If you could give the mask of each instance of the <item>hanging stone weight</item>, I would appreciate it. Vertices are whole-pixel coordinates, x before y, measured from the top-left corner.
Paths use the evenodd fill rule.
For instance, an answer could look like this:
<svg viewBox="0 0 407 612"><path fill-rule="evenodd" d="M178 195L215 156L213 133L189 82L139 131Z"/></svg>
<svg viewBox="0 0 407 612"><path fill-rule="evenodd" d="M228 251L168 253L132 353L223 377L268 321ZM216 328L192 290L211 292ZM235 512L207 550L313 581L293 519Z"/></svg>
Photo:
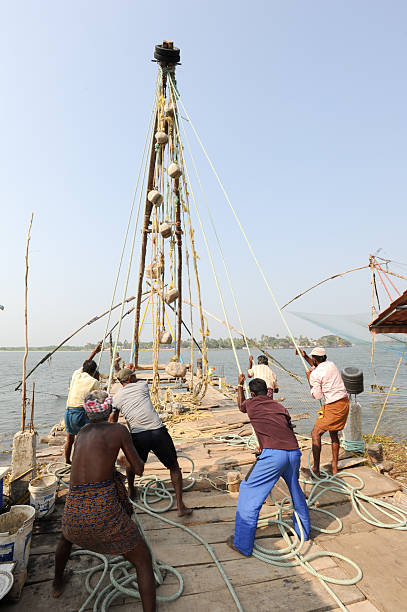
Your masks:
<svg viewBox="0 0 407 612"><path fill-rule="evenodd" d="M156 190L150 190L147 196L149 202L156 206L160 206L163 201L163 197L161 193Z"/></svg>
<svg viewBox="0 0 407 612"><path fill-rule="evenodd" d="M163 238L167 238L171 236L172 232L172 229L170 224L165 222L163 223L161 223L159 227L159 231L161 235Z"/></svg>
<svg viewBox="0 0 407 612"><path fill-rule="evenodd" d="M171 289L165 294L165 298L164 298L166 303L169 304L173 303L179 296L179 294L178 289L174 288L172 289Z"/></svg>
<svg viewBox="0 0 407 612"><path fill-rule="evenodd" d="M184 378L186 374L187 370L187 366L185 364L175 361L171 361L166 365L165 369L166 373L176 378Z"/></svg>
<svg viewBox="0 0 407 612"><path fill-rule="evenodd" d="M169 116L173 117L175 112L175 107L173 103L171 102L167 104L166 104L164 108L165 112L166 115Z"/></svg>
<svg viewBox="0 0 407 612"><path fill-rule="evenodd" d="M180 177L182 173L180 166L176 162L172 162L174 163L171 163L168 169L168 173L171 178L176 179Z"/></svg>
<svg viewBox="0 0 407 612"><path fill-rule="evenodd" d="M159 340L160 344L164 344L167 345L172 344L172 336L170 332L165 330L160 333L160 335Z"/></svg>
<svg viewBox="0 0 407 612"><path fill-rule="evenodd" d="M163 269L161 265L155 264L151 264L147 266L146 265L145 272L146 277L153 279L158 279L162 273Z"/></svg>
<svg viewBox="0 0 407 612"><path fill-rule="evenodd" d="M168 136L165 132L159 131L155 134L155 136L156 142L161 145L165 145L168 141Z"/></svg>

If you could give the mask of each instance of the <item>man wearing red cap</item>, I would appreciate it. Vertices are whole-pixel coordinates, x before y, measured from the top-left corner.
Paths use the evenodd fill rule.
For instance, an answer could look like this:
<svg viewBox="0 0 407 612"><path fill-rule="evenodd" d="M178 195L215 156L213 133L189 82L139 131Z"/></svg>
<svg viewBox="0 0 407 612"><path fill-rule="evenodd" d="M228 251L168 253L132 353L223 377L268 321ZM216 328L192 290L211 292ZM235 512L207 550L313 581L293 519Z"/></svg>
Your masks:
<svg viewBox="0 0 407 612"><path fill-rule="evenodd" d="M317 400L321 400L324 396L324 403L312 431L312 449L314 462L313 471L316 476L320 477L321 438L325 432L329 431L332 443L332 473L336 474L338 470L339 444L338 432L342 430L345 426L349 410L349 399L346 389L339 371L335 364L327 359L326 350L322 347L314 347L309 356L302 350L303 357L312 366L313 370L305 370L311 389L311 395Z"/></svg>

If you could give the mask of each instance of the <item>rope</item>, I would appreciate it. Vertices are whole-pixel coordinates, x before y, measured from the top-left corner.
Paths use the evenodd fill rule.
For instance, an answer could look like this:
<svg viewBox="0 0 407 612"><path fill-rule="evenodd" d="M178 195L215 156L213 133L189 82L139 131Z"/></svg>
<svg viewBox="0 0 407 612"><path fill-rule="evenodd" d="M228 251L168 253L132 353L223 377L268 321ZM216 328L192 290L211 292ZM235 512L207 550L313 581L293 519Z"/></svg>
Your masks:
<svg viewBox="0 0 407 612"><path fill-rule="evenodd" d="M123 314L125 299L130 275L135 243L136 236L143 192L143 186L145 181L148 157L146 156L142 181L136 217L132 239L128 266L124 286L122 304L119 317L119 323L116 336L113 354L116 355L118 343L120 335L121 325ZM113 374L114 362L112 361L110 365L110 369L107 389L108 393L110 390ZM151 129L150 145L154 136ZM154 108L156 113L156 105L155 103Z"/></svg>
<svg viewBox="0 0 407 612"><path fill-rule="evenodd" d="M193 260L193 268L194 272L200 322L200 330L202 342L201 355L202 353L202 374L200 380L193 390L193 397L197 399L199 395L204 396L206 392L208 381L208 370L207 355L206 336L207 324L205 330L205 319L203 314L200 283L198 272L198 256L195 248L194 231L192 224L188 189L183 178L181 185L182 189L179 190L179 195L184 194L184 199L181 203L183 211L187 214L189 239ZM176 102L170 86L170 100L175 110L175 115L177 115L177 109ZM193 382L192 371L191 373L191 386ZM189 272L189 264L188 266L188 274ZM191 317L193 315L190 310ZM192 335L192 326L191 333ZM181 163L182 166L182 158Z"/></svg>
<svg viewBox="0 0 407 612"><path fill-rule="evenodd" d="M102 345L98 362L98 370L100 367L106 336L107 337L111 314L116 293L126 245L135 203L141 173L149 139L149 135L151 131L154 114L155 103L151 112L149 126L146 135L142 157L140 163L136 184L130 210L122 248L112 296L109 311L102 343ZM155 99L157 94L157 84L156 88Z"/></svg>
<svg viewBox="0 0 407 612"><path fill-rule="evenodd" d="M226 322L236 364L240 373L241 369L236 349L232 335L229 321L226 310L222 292L220 286L213 260L212 254L208 242L206 234L199 211L191 184L188 171L183 154L181 149L180 155L187 179L190 185L192 198L200 226L207 251L212 271L220 300L222 309ZM179 127L177 115L175 113L174 118L179 138ZM172 87L174 88L172 81L171 75L169 75L169 81Z"/></svg>
<svg viewBox="0 0 407 612"><path fill-rule="evenodd" d="M128 571L133 565L119 556L109 560L105 555L87 550L80 550L72 553L71 556L89 556L97 559L101 562L92 567L74 571L75 574L81 574L85 576L85 586L88 596L78 612L84 612L88 607L91 601L94 600L93 612L107 612L111 604L119 597L123 595L140 599L136 576ZM159 515L157 510L150 509L150 501L141 505L130 499L131 504L136 508L172 526L182 529L202 544L209 553L227 586L239 612L244 612L236 593L213 549L203 538L186 526ZM171 596L157 596L157 601L168 602L173 601L181 596L183 589L183 578L179 571L173 567L155 559L144 530L135 511L133 517L151 553L155 578L158 586L163 583L167 572L174 574L178 581L179 587ZM163 497L163 488L142 484L149 478L154 478L154 482L166 482L170 479L162 479L148 476L140 479L137 484L138 488L142 490L143 497L154 494L159 502ZM196 481L190 476L194 470L194 461L186 455L179 453L177 457L182 457L191 461L191 472L185 477L192 481L183 490L190 488ZM56 463L49 466L49 473L57 474L61 468L52 469L52 466L61 465L69 472L71 466L64 464ZM98 572L103 572L93 588L91 585L92 579ZM100 590L109 570L110 583ZM169 493L173 499L172 491L167 489ZM162 509L158 512L166 511Z"/></svg>
<svg viewBox="0 0 407 612"><path fill-rule="evenodd" d="M287 545L285 549L273 550L265 548L255 541L253 552L253 556L269 564L281 567L292 567L301 566L309 573L318 579L343 611L348 610L328 584L345 585L349 586L357 583L362 577L362 569L350 559L336 553L326 551L308 554L304 553L304 534L300 520L293 507L291 499L288 495L280 503L270 494L271 499L276 507L275 511L259 519L257 528L277 525L283 538ZM329 475L321 470L322 478L317 478L313 472L310 461L312 449L308 456L308 466L312 476L312 480L301 480L301 482L312 485L307 502L309 509L323 514L336 521L337 526L329 530L313 524L312 528L322 533L331 534L339 533L343 526L342 520L333 513L318 506L320 497L330 491L349 496L353 508L361 519L378 528L396 529L403 531L407 530L407 512L385 501L367 496L361 492L365 484L361 477L349 472L333 475ZM339 579L324 575L317 571L311 566L311 562L324 557L330 557L346 562L355 570L355 574L352 578L344 579ZM233 434L226 436L215 436L214 439L225 441L234 446L247 443L247 438ZM300 530L300 538L293 528L291 519L283 520L283 513L294 513ZM381 515L388 520L381 520L372 514L369 506ZM345 482L346 477L356 479L355 487ZM289 534L294 537L293 541L289 538Z"/></svg>
<svg viewBox="0 0 407 612"><path fill-rule="evenodd" d="M191 157L192 162L205 204L209 217L210 221L217 243L227 278L228 283L231 293L238 318L244 341L248 352L250 352L247 336L244 327L239 307L237 303L236 294L233 287L229 270L224 254L214 221L202 183L192 151L188 135L185 128L184 124L182 124L183 132L187 143L188 151Z"/></svg>
<svg viewBox="0 0 407 612"><path fill-rule="evenodd" d="M238 305L229 270L224 254L211 211L209 207L207 198L200 177L192 151L187 133L184 124L182 124L183 130L187 145L188 150L200 188L210 221L216 240L219 251L225 272L228 284L236 311L245 344L248 354L250 354L250 350L241 315ZM245 385L246 396L250 395L247 381L245 378L244 387Z"/></svg>
<svg viewBox="0 0 407 612"><path fill-rule="evenodd" d="M256 256L252 246L236 212L224 187L205 148L180 96L178 93L177 98L180 102L187 119L210 166L214 174L237 223L240 230L246 242L250 252L264 281L270 295L279 313L283 323L300 357L305 369L308 369L307 365L302 355L298 346L279 305L269 283L262 267ZM172 78L169 73L169 79L172 86Z"/></svg>
<svg viewBox="0 0 407 612"><path fill-rule="evenodd" d="M378 271L381 270L384 274L389 282L392 286L395 291L399 296L401 295L400 292L389 277L388 276L388 272L381 267L376 261L375 264L375 265Z"/></svg>
<svg viewBox="0 0 407 612"><path fill-rule="evenodd" d="M374 436L375 435L382 417L388 400L395 381L400 367L403 360L404 356L407 346L407 344L405 344L402 354L400 358L394 374L393 379L386 397L381 411L373 431L372 436Z"/></svg>
<svg viewBox="0 0 407 612"><path fill-rule="evenodd" d="M145 507L142 506L131 500L130 501L137 509L142 510L148 514L170 525L181 529L186 532L202 544L209 553L227 586L234 601L237 609L240 612L244 612L236 593L220 562L216 556L213 549L203 538L186 526L159 515Z"/></svg>
<svg viewBox="0 0 407 612"><path fill-rule="evenodd" d="M365 448L365 444L363 440L360 441L348 440L346 438L342 438L341 443L341 445L345 450L357 453L364 453Z"/></svg>

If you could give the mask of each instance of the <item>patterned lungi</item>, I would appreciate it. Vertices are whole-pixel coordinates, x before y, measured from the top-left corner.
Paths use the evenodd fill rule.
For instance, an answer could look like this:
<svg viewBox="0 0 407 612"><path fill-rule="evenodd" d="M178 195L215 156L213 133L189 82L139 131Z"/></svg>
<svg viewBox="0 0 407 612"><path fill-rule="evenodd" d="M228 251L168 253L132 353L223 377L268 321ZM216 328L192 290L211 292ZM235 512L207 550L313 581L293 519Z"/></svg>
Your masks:
<svg viewBox="0 0 407 612"><path fill-rule="evenodd" d="M71 486L66 501L64 513L62 519L62 531L65 538L69 541L83 548L104 554L121 554L133 550L140 541L141 535L137 526L131 519L132 509L123 483L118 474L114 480Z"/></svg>

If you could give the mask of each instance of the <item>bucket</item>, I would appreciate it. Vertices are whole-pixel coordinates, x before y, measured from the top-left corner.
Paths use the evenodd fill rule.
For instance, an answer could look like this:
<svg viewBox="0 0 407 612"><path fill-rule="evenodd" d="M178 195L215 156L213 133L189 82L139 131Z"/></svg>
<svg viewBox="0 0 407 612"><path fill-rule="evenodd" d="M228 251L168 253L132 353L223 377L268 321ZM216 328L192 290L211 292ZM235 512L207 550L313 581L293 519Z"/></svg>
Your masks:
<svg viewBox="0 0 407 612"><path fill-rule="evenodd" d="M42 518L47 515L48 515L54 510L55 502L55 497L58 483L55 475L47 475L33 480L29 483L30 501L30 505L35 508L35 514L36 518Z"/></svg>
<svg viewBox="0 0 407 612"><path fill-rule="evenodd" d="M11 507L10 511L0 516L0 563L16 562L15 574L22 571L27 567L30 549L33 524L35 516L35 509L27 505L17 505Z"/></svg>

